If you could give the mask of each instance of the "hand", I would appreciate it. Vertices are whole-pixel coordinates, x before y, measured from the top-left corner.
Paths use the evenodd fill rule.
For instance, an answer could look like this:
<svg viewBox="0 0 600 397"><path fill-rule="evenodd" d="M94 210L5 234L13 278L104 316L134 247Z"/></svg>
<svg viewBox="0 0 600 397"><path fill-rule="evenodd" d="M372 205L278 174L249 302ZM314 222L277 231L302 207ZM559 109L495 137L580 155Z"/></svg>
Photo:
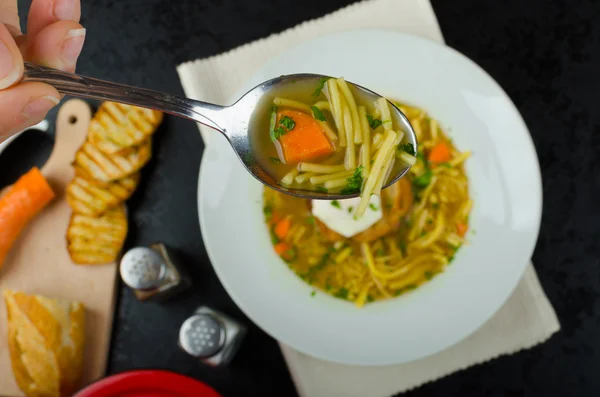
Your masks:
<svg viewBox="0 0 600 397"><path fill-rule="evenodd" d="M48 111L59 103L61 96L54 87L41 83L21 83L24 66L24 60L44 66L71 72L75 70L76 62L83 46L86 31L79 23L81 11L80 0L32 0L27 23L27 34L23 35L20 31L16 0L0 0L0 142L25 128L36 124L43 119Z"/></svg>

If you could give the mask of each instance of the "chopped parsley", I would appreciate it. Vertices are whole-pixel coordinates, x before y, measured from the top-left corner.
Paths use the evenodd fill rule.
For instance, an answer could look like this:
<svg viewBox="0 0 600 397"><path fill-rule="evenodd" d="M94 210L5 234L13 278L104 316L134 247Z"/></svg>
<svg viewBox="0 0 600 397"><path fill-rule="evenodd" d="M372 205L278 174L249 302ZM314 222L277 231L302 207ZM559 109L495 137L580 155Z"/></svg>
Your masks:
<svg viewBox="0 0 600 397"><path fill-rule="evenodd" d="M317 192L326 193L328 193L328 189L324 187L320 186L319 185L316 189Z"/></svg>
<svg viewBox="0 0 600 397"><path fill-rule="evenodd" d="M352 176L347 179L347 186L342 189L341 192L343 194L351 194L358 193L361 191L363 180L362 174L363 166L358 166L355 170Z"/></svg>
<svg viewBox="0 0 600 397"><path fill-rule="evenodd" d="M352 213L353 211L353 206L350 206L348 209L348 213Z"/></svg>
<svg viewBox="0 0 600 397"><path fill-rule="evenodd" d="M273 157L269 157L269 160L274 164L281 164L281 160L279 158Z"/></svg>
<svg viewBox="0 0 600 397"><path fill-rule="evenodd" d="M417 288L417 285L413 284L411 284L407 285L406 287L403 287L407 290L413 290Z"/></svg>
<svg viewBox="0 0 600 397"><path fill-rule="evenodd" d="M315 297L316 296L316 292L314 289L311 293L311 297Z"/></svg>
<svg viewBox="0 0 600 397"><path fill-rule="evenodd" d="M270 220L271 216L272 216L273 210L272 206L269 204L268 204L263 207L263 214L264 214L266 219L269 220Z"/></svg>
<svg viewBox="0 0 600 397"><path fill-rule="evenodd" d="M398 246L401 251L403 256L406 256L407 250L406 242L402 239L398 241Z"/></svg>
<svg viewBox="0 0 600 397"><path fill-rule="evenodd" d="M324 114L319 108L315 106L311 106L311 109L313 113L314 118L320 121L326 121L326 118Z"/></svg>
<svg viewBox="0 0 600 397"><path fill-rule="evenodd" d="M413 185L419 188L424 188L428 186L431 182L432 176L433 178L433 173L429 170L427 171L421 175L413 179Z"/></svg>
<svg viewBox="0 0 600 397"><path fill-rule="evenodd" d="M379 208L372 203L370 203L369 206L370 209L374 211L377 211Z"/></svg>
<svg viewBox="0 0 600 397"><path fill-rule="evenodd" d="M313 225L315 224L315 220L313 216L309 216L306 218L306 222L309 224Z"/></svg>
<svg viewBox="0 0 600 397"><path fill-rule="evenodd" d="M377 129L378 127L382 125L382 121L379 119L374 119L373 116L369 115L366 115L367 119L370 126L373 130Z"/></svg>
<svg viewBox="0 0 600 397"><path fill-rule="evenodd" d="M433 203L432 206L433 209L439 209L440 206L439 203Z"/></svg>
<svg viewBox="0 0 600 397"><path fill-rule="evenodd" d="M332 77L321 77L323 78L319 78L319 82L317 87L313 93L312 94L313 97L319 97L325 85L325 83Z"/></svg>
<svg viewBox="0 0 600 397"><path fill-rule="evenodd" d="M427 233L426 231L422 231L420 234L420 237L423 237L428 234Z"/></svg>
<svg viewBox="0 0 600 397"><path fill-rule="evenodd" d="M411 155L415 156L416 154L416 152L413 144L411 143L405 143L407 144L402 144L398 145L398 149L401 150L402 150Z"/></svg>
<svg viewBox="0 0 600 397"><path fill-rule="evenodd" d="M274 141L278 139L283 135L294 129L296 123L293 119L287 116L282 117L277 126L276 119L276 107L274 107L270 122L270 135L272 140Z"/></svg>
<svg viewBox="0 0 600 397"><path fill-rule="evenodd" d="M292 130L294 129L296 124L294 120L291 118L287 116L283 116L285 117L282 117L279 123L281 125L287 129L288 130Z"/></svg>
<svg viewBox="0 0 600 397"><path fill-rule="evenodd" d="M371 295L369 294L367 297L367 302L369 302L369 303L374 301L376 299Z"/></svg>
<svg viewBox="0 0 600 397"><path fill-rule="evenodd" d="M348 299L348 289L344 288L340 288L336 293L334 296L341 299Z"/></svg>
<svg viewBox="0 0 600 397"><path fill-rule="evenodd" d="M437 272L430 271L426 271L424 274L425 278L428 280L430 280L437 275Z"/></svg>
<svg viewBox="0 0 600 397"><path fill-rule="evenodd" d="M376 256L380 257L385 255L385 251L382 249L378 249L375 253Z"/></svg>
<svg viewBox="0 0 600 397"><path fill-rule="evenodd" d="M337 208L340 209L341 207L341 206L338 200L332 200L331 203L332 206Z"/></svg>

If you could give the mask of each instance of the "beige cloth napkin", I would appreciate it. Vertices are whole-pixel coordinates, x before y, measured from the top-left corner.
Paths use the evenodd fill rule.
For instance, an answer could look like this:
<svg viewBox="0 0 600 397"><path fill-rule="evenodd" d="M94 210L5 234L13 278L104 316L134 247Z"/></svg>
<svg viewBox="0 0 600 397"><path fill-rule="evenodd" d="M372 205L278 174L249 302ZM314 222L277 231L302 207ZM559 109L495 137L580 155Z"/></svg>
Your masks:
<svg viewBox="0 0 600 397"><path fill-rule="evenodd" d="M301 397L356 396L384 397L410 389L468 367L497 357L531 347L546 340L561 328L556 315L541 287L532 264L530 264L515 291L498 313L471 336L450 348L427 358L404 364L381 367L364 367L340 365L319 360L296 351L281 343L281 348ZM225 104L263 64L264 60L283 50L300 43L323 35L348 30L375 28L390 30L398 30L443 42L443 38L432 9L429 0L371 0L352 5L319 19L307 22L286 31L241 47L221 55L182 64L177 69L186 94L192 98ZM210 135L215 133L200 127L206 145L210 145Z"/></svg>

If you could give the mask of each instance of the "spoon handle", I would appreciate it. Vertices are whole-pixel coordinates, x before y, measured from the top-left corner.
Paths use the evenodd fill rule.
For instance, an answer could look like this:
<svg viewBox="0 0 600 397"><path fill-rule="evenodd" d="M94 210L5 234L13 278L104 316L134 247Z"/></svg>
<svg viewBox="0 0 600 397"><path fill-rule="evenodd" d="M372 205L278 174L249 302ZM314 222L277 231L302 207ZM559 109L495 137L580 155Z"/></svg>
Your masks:
<svg viewBox="0 0 600 397"><path fill-rule="evenodd" d="M25 62L25 68L22 82L40 82L48 84L57 89L60 93L77 97L117 102L156 110L195 121L224 133L224 129L212 120L219 120L219 114L225 107L194 100L152 90L134 87L70 73Z"/></svg>

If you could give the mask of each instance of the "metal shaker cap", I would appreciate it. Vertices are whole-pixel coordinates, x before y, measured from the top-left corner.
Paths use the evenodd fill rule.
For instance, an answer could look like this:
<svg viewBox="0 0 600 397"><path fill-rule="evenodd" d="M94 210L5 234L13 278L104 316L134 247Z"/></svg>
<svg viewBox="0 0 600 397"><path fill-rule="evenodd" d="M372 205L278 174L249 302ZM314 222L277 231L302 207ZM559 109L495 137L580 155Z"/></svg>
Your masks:
<svg viewBox="0 0 600 397"><path fill-rule="evenodd" d="M143 247L137 247L128 251L121 260L120 265L120 273L123 280L128 286L134 289L145 290L159 287L166 276L167 268L162 257L155 251L149 248Z"/></svg>
<svg viewBox="0 0 600 397"><path fill-rule="evenodd" d="M222 323L216 318L210 314L206 313L197 313L185 321L180 329L179 342L184 351L193 356L200 358L205 358L213 356L219 352L223 347L225 343L225 330Z"/></svg>

